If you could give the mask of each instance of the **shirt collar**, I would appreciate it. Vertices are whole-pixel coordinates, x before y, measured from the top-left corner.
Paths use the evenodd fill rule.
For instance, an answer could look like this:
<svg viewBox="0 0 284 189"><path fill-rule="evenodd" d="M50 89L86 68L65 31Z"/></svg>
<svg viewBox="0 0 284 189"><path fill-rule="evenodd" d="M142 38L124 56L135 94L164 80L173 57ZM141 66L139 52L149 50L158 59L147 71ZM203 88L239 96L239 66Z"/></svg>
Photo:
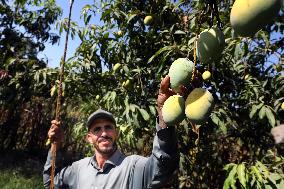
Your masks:
<svg viewBox="0 0 284 189"><path fill-rule="evenodd" d="M121 163L125 156L125 155L122 154L120 150L117 149L114 153L105 163L106 164L110 164L116 166L117 166ZM96 161L95 155L91 158L90 159L89 164L90 164L97 169L99 169Z"/></svg>
<svg viewBox="0 0 284 189"><path fill-rule="evenodd" d="M124 155L120 152L121 151L117 149L113 155L106 161L106 163L111 164L117 166L120 164Z"/></svg>

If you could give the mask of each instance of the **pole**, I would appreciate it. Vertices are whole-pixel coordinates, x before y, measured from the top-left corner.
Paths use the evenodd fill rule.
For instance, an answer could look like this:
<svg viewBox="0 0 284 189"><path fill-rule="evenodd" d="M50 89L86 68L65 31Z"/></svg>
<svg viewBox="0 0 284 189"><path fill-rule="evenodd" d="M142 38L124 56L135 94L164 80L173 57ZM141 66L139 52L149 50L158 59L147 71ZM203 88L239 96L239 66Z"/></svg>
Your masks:
<svg viewBox="0 0 284 189"><path fill-rule="evenodd" d="M60 76L59 74L60 79L59 84L59 89L57 98L56 109L56 114L55 118L58 122L60 119L61 104L62 98L62 83L64 79L64 66L66 58L67 49L68 45L68 39L69 35L70 27L71 14L74 1L75 0L70 0L69 3L69 12L67 29L66 34L64 52L63 56L61 60ZM54 189L54 182L55 168L56 156L57 144L54 140L51 145L51 149L52 159L51 167L50 184L50 189Z"/></svg>

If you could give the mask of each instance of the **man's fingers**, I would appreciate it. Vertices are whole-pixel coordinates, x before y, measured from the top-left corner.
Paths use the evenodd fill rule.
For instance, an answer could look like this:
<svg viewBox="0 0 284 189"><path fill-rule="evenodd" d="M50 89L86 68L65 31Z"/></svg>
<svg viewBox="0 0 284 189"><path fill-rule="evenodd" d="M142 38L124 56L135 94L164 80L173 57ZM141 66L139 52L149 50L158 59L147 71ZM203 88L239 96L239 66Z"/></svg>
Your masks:
<svg viewBox="0 0 284 189"><path fill-rule="evenodd" d="M167 75L166 77L162 79L160 87L160 93L167 93L169 91L170 83L170 77Z"/></svg>
<svg viewBox="0 0 284 189"><path fill-rule="evenodd" d="M52 120L51 122L52 126L54 123L54 125L58 125L59 126L60 125L60 121L54 120Z"/></svg>
<svg viewBox="0 0 284 189"><path fill-rule="evenodd" d="M180 86L179 90L180 88L179 93L179 94L184 97L186 97L187 93L188 93L188 89L184 86L182 86L184 85Z"/></svg>
<svg viewBox="0 0 284 189"><path fill-rule="evenodd" d="M56 134L54 133L56 132L52 131L50 132L49 133L49 137L51 138Z"/></svg>
<svg viewBox="0 0 284 189"><path fill-rule="evenodd" d="M56 137L64 134L63 133L63 132L61 128L54 124L53 124L49 130L48 133L48 137L51 138Z"/></svg>
<svg viewBox="0 0 284 189"><path fill-rule="evenodd" d="M177 93L175 92L170 88L168 88L168 93L166 93L170 96L175 95Z"/></svg>

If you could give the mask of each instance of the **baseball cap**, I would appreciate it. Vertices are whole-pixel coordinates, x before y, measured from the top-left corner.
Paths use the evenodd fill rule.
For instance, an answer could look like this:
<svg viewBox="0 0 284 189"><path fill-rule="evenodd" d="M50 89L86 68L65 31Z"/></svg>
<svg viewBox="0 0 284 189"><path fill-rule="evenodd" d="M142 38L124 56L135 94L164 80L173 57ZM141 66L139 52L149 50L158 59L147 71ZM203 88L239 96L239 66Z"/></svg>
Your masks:
<svg viewBox="0 0 284 189"><path fill-rule="evenodd" d="M89 117L87 121L87 126L88 130L89 128L93 122L97 119L102 118L107 119L114 123L115 125L116 123L116 122L112 114L112 113L109 112L102 109L98 109L98 110L92 113Z"/></svg>

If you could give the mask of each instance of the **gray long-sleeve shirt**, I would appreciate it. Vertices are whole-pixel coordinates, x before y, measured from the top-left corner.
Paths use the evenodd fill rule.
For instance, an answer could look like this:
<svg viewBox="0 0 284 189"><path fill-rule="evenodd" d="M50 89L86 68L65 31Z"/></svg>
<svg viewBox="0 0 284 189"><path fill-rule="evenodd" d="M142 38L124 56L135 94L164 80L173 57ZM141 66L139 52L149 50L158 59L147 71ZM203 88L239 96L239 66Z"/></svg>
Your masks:
<svg viewBox="0 0 284 189"><path fill-rule="evenodd" d="M160 129L154 138L152 154L151 156L147 158L142 156L135 155L127 156L123 155L118 149L106 162L103 168L99 170L94 157L88 157L75 162L71 165L64 168L56 172L54 183L54 188L82 189L135 189L158 188L165 184L173 173L178 168L179 158L177 147L177 139L176 139L174 127L169 127L171 128ZM46 163L44 167L43 178L45 188L49 188L50 183L51 153L49 152ZM57 167L60 166L56 164Z"/></svg>

